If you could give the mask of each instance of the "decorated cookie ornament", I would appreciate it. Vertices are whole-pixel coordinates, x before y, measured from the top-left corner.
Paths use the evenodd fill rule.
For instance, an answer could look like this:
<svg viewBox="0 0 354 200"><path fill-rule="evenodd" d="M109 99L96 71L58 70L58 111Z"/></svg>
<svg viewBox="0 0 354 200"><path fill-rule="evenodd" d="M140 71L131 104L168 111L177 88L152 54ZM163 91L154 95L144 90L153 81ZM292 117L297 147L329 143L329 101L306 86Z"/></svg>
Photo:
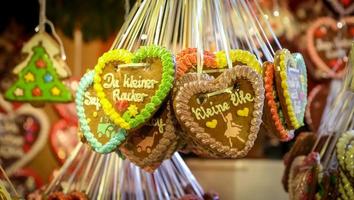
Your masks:
<svg viewBox="0 0 354 200"><path fill-rule="evenodd" d="M64 62L59 55L59 47L49 35L45 33L37 33L29 42L25 44L22 50L23 53L27 54L27 58L22 62L16 66L13 72L18 75L18 80L5 92L5 98L12 101L39 102L39 103L46 102L67 102L73 100L69 89L59 80L63 78L67 78L70 74Z"/></svg>
<svg viewBox="0 0 354 200"><path fill-rule="evenodd" d="M313 152L306 156L300 156L296 157L292 163L290 170L289 181L288 180L289 186L289 199L297 200L308 199L315 199L318 172L319 168L320 157L318 153Z"/></svg>
<svg viewBox="0 0 354 200"><path fill-rule="evenodd" d="M40 152L45 145L47 141L49 130L49 123L48 118L42 110L34 108L32 106L25 104L16 109L14 109L10 103L5 101L0 95L0 105L5 112L0 114L0 162L8 174L10 176L19 169L26 165L29 162Z"/></svg>
<svg viewBox="0 0 354 200"><path fill-rule="evenodd" d="M309 28L307 32L307 47L308 53L315 66L328 77L336 78L340 78L344 76L346 72L345 69L348 59L347 55L348 55L351 48L352 41L354 38L354 17L348 17L342 18L339 22L329 17L323 17L317 19Z"/></svg>
<svg viewBox="0 0 354 200"><path fill-rule="evenodd" d="M274 72L275 74L274 64L270 62L266 62L262 65L264 65L264 78L265 98L264 113L263 118L266 125L270 130L270 132L274 133L276 137L277 137L282 141L287 141L291 140L294 136L294 131L287 128L286 122L284 118L284 114L281 108L277 93L275 87L275 77Z"/></svg>
<svg viewBox="0 0 354 200"><path fill-rule="evenodd" d="M354 132L353 130L345 132L341 135L337 142L336 147L336 154L338 162L340 166L341 172L346 177L341 179L348 179L349 181L353 181L354 179L354 158L353 160L354 154Z"/></svg>
<svg viewBox="0 0 354 200"><path fill-rule="evenodd" d="M135 129L147 122L159 108L169 93L174 81L174 74L175 72L172 54L167 49L157 46L145 46L140 48L133 54L125 50L119 49L109 51L99 58L98 63L95 67L94 87L103 109L106 114L115 124L124 129Z"/></svg>
<svg viewBox="0 0 354 200"><path fill-rule="evenodd" d="M154 170L163 160L169 157L175 152L178 141L178 137L176 134L172 117L172 113L169 102L165 102L149 121L139 129L129 134L131 135L120 147L121 152L131 161L145 170L150 171Z"/></svg>
<svg viewBox="0 0 354 200"><path fill-rule="evenodd" d="M354 13L354 1L350 0L327 0L330 4L330 5L334 11L335 11L342 16L349 15Z"/></svg>
<svg viewBox="0 0 354 200"><path fill-rule="evenodd" d="M279 99L280 104L285 117L288 128L292 129L296 129L303 125L304 117L307 101L307 78L306 67L302 56L298 53L291 54L287 49L283 49L276 52L274 64L275 64L275 72L276 88Z"/></svg>
<svg viewBox="0 0 354 200"><path fill-rule="evenodd" d="M77 124L69 123L67 120L63 119L58 120L60 121L55 122L52 126L50 134L50 145L58 161L63 165L65 161L76 146L79 143L78 130Z"/></svg>
<svg viewBox="0 0 354 200"><path fill-rule="evenodd" d="M94 71L88 71L81 79L77 90L76 99L76 108L78 115L79 121L79 125L82 132L89 145L93 148L93 150L99 153L109 153L117 149L118 147L125 139L126 134L124 129L121 129L111 122L105 114L93 88Z"/></svg>
<svg viewBox="0 0 354 200"><path fill-rule="evenodd" d="M263 108L264 92L262 77L250 67L244 66L237 66L226 71L216 79L211 81L202 80L187 83L179 90L175 99L176 103L176 116L182 127L191 138L198 144L221 157L228 157L235 158L245 156L253 145L258 133L261 122Z"/></svg>
<svg viewBox="0 0 354 200"><path fill-rule="evenodd" d="M288 185L290 169L295 158L302 156L308 155L311 152L314 145L316 143L317 135L311 132L301 132L296 138L296 140L289 152L288 151L284 157L284 163L285 167L282 179L282 183L285 190L286 191L288 191Z"/></svg>
<svg viewBox="0 0 354 200"><path fill-rule="evenodd" d="M307 123L314 132L318 132L317 131L320 126L321 121L323 113L327 103L327 98L330 92L329 89L329 84L322 84L315 86L310 92L308 98L308 103L306 109L305 118Z"/></svg>
<svg viewBox="0 0 354 200"><path fill-rule="evenodd" d="M257 73L262 74L262 67L260 63L257 59L255 55L248 51L240 49L234 49L229 51L231 61L233 66L240 65L246 65L250 67L256 71ZM216 52L216 60L218 68L227 68L227 58L225 52L226 51L218 51L220 52Z"/></svg>

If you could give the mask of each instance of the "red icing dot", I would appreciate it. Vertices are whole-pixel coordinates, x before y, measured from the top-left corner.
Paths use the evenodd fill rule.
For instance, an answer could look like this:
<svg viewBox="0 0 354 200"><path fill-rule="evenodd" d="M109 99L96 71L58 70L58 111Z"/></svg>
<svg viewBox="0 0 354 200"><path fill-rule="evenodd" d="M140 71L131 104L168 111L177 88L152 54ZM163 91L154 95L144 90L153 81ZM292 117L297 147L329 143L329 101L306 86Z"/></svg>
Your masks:
<svg viewBox="0 0 354 200"><path fill-rule="evenodd" d="M117 101L115 105L119 112L122 112L126 110L129 105L129 102L126 100L120 100L122 101Z"/></svg>
<svg viewBox="0 0 354 200"><path fill-rule="evenodd" d="M32 91L32 95L35 96L41 96L42 94L41 89L38 87L34 88Z"/></svg>
<svg viewBox="0 0 354 200"><path fill-rule="evenodd" d="M36 67L41 68L45 68L46 66L46 62L45 64L44 60L40 59L38 60L37 60L35 64L36 64Z"/></svg>

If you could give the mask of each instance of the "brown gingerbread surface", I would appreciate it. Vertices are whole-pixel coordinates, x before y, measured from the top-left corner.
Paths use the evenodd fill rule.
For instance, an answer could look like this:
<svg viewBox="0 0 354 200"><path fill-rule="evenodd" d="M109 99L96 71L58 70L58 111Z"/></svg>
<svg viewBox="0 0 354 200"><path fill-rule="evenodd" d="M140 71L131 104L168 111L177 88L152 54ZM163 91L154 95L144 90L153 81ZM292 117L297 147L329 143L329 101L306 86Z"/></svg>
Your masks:
<svg viewBox="0 0 354 200"><path fill-rule="evenodd" d="M176 96L176 111L177 117L183 127L190 136L197 143L209 150L225 157L238 157L246 155L249 150L252 146L259 130L263 108L264 92L262 78L253 70L246 66L237 66L232 69L226 71L217 79L213 81L196 81L185 84Z"/></svg>
<svg viewBox="0 0 354 200"><path fill-rule="evenodd" d="M110 139L118 132L118 128L113 124L110 121L108 117L104 113L100 103L92 86L90 86L84 95L84 100L83 104L87 122L94 137L103 145L109 142Z"/></svg>
<svg viewBox="0 0 354 200"><path fill-rule="evenodd" d="M170 157L176 149L176 147L178 140L173 123L171 110L169 102L165 102L149 121L139 129L131 133L131 136L127 140L120 148L123 154L134 163L143 168L152 164L153 163L161 163L166 157Z"/></svg>

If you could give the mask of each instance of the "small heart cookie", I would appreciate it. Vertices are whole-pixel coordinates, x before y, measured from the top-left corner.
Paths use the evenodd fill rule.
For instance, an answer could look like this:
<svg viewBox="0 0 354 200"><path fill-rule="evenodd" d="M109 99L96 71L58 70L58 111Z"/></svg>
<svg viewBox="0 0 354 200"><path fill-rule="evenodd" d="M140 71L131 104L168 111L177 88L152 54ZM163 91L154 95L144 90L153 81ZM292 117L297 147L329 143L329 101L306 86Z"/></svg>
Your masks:
<svg viewBox="0 0 354 200"><path fill-rule="evenodd" d="M176 144L178 141L178 136L176 135L174 125L172 119L172 114L169 102L165 102L161 107L154 115L150 120L150 121L140 128L129 135L131 135L120 147L121 153L126 156L129 160L139 166L143 169L150 171L152 171L160 165L156 163L161 163L166 157L170 157L174 152Z"/></svg>
<svg viewBox="0 0 354 200"><path fill-rule="evenodd" d="M175 99L176 105L176 116L182 127L194 142L209 151L222 157L226 157L235 158L245 156L253 145L258 133L261 122L263 108L264 92L262 77L250 67L244 66L235 66L234 68L227 70L215 80L208 81L204 80L198 80L184 84L177 94ZM237 115L237 111L246 108L250 109L248 117L241 117ZM206 126L207 122L214 119L218 121L215 128L210 128Z"/></svg>
<svg viewBox="0 0 354 200"><path fill-rule="evenodd" d="M109 153L117 149L120 144L125 140L126 134L124 129L119 128L110 121L106 116L102 109L101 105L96 96L92 86L94 77L94 71L88 71L81 79L77 90L76 99L76 108L79 121L80 128L85 138L94 151L101 153Z"/></svg>
<svg viewBox="0 0 354 200"><path fill-rule="evenodd" d="M346 73L345 67L348 60L347 55L348 55L352 45L352 41L354 37L354 32L352 31L354 28L354 17L346 17L337 22L337 21L330 17L323 17L317 19L308 29L306 34L307 40L307 48L310 58L318 69L327 74L331 77L338 78L342 78ZM343 27L339 28L337 24L341 22Z"/></svg>
<svg viewBox="0 0 354 200"><path fill-rule="evenodd" d="M304 62L303 57L298 53L291 54L287 49L283 49L276 52L274 64L275 64L275 72L276 88L282 110L284 114L288 128L292 129L296 129L303 125L305 109L307 104L307 77L306 66Z"/></svg>
<svg viewBox="0 0 354 200"><path fill-rule="evenodd" d="M115 124L127 130L131 129L135 129L147 122L158 109L169 93L174 81L174 66L172 54L164 48L157 46L144 46L137 50L135 55L123 49L109 51L99 58L98 63L95 68L94 88L104 111ZM122 110L121 101L128 101L128 106L126 109Z"/></svg>

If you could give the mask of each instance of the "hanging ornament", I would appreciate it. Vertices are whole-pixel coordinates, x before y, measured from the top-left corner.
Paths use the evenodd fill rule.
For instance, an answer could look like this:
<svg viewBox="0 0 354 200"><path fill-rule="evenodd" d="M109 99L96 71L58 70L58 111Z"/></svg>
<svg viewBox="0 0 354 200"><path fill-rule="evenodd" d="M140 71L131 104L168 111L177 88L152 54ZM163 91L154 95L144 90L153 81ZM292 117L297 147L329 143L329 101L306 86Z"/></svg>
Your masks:
<svg viewBox="0 0 354 200"><path fill-rule="evenodd" d="M350 0L327 0L330 4L331 6L334 10L336 12L341 16L344 16L353 14L354 10L354 1Z"/></svg>
<svg viewBox="0 0 354 200"><path fill-rule="evenodd" d="M55 32L53 24L45 18L45 0L40 0L40 13L39 32L34 35L22 48L22 53L26 54L26 59L24 60L14 68L13 73L17 75L18 78L5 93L5 98L12 101L30 102L38 105L47 102L67 102L73 100L69 89L60 80L70 76L70 71L65 62L65 55L61 41ZM60 45L48 34L45 31L45 24L49 24L56 39Z"/></svg>
<svg viewBox="0 0 354 200"><path fill-rule="evenodd" d="M121 152L131 161L143 169L151 172L160 166L161 162L166 159L169 159L176 150L178 146L179 142L179 137L180 136L176 135L170 104L169 102L165 102L161 107L154 115L150 120L150 121L137 130L131 133L131 135L120 147Z"/></svg>
<svg viewBox="0 0 354 200"><path fill-rule="evenodd" d="M81 78L77 91L76 98L76 107L77 113L79 120L80 129L89 145L91 146L94 151L101 153L109 153L116 150L120 144L124 141L126 137L126 133L124 129L119 129L116 125L112 123L104 113L101 105L98 99L95 95L93 88L94 71L90 71Z"/></svg>
<svg viewBox="0 0 354 200"><path fill-rule="evenodd" d="M275 74L274 64L270 62L264 62L264 68L265 72L264 73L265 95L265 99L264 112L263 119L266 126L272 134L273 133L282 141L287 141L291 140L294 136L294 130L290 129L287 125L284 117L284 113L281 107L278 96L276 91Z"/></svg>
<svg viewBox="0 0 354 200"><path fill-rule="evenodd" d="M275 77L277 94L279 98L279 100L288 128L292 129L296 129L303 125L305 111L307 103L307 79L306 66L304 62L303 57L298 53L290 54L289 50L283 49L276 53L275 59L274 63L276 67L275 70Z"/></svg>
<svg viewBox="0 0 354 200"><path fill-rule="evenodd" d="M317 69L322 73L322 77L338 78L342 78L346 73L345 67L348 61L348 55L351 48L351 44L354 37L354 17L348 17L342 18L339 22L329 17L322 17L324 18L319 18L308 28L307 33L307 50L312 61Z"/></svg>
<svg viewBox="0 0 354 200"><path fill-rule="evenodd" d="M101 103L104 111L114 123L125 129L135 129L147 122L159 108L169 93L174 80L174 66L172 54L167 49L157 46L144 46L139 49L133 54L125 50L113 50L104 54L99 60L95 68L94 88ZM127 101L127 108L123 110L121 101Z"/></svg>
<svg viewBox="0 0 354 200"><path fill-rule="evenodd" d="M235 158L245 156L253 145L260 127L263 107L264 94L262 77L252 69L246 66L238 66L226 71L216 79L211 81L203 80L191 82L186 84L180 89L175 98L176 104L176 116L182 127L196 143L203 146L204 148L227 157Z"/></svg>
<svg viewBox="0 0 354 200"><path fill-rule="evenodd" d="M5 112L6 113L0 113L0 161L7 172L10 175L30 162L41 150L44 147L48 137L49 125L48 119L44 112L29 105L22 105L18 108L14 110L9 102L4 101L0 95L0 105Z"/></svg>
<svg viewBox="0 0 354 200"><path fill-rule="evenodd" d="M54 123L51 129L50 136L50 145L58 161L62 164L64 163L64 162L78 143L79 142L79 138L77 133L78 129L77 125L75 124L70 123L66 120L64 119L60 119L60 120Z"/></svg>

